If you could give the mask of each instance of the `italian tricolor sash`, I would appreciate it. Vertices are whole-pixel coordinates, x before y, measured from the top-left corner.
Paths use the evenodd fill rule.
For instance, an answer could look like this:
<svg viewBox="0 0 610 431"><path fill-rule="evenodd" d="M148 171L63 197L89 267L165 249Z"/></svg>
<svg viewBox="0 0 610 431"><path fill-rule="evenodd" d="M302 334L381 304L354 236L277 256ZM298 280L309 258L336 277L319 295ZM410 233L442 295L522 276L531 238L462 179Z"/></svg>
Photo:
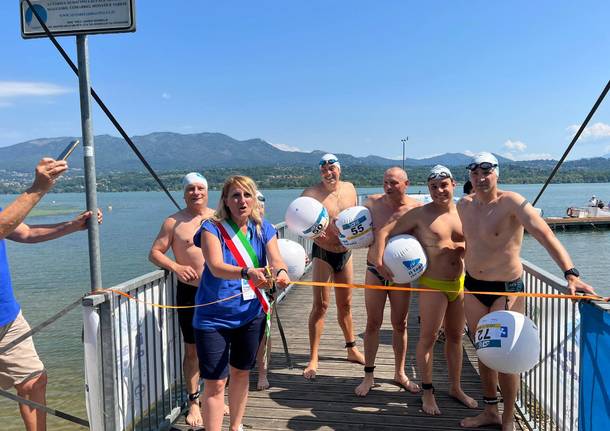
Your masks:
<svg viewBox="0 0 610 431"><path fill-rule="evenodd" d="M259 264L258 258L250 242L246 236L232 220L229 219L214 223L220 231L222 237L237 263L237 264L243 268L249 267L258 268ZM249 285L260 302L265 313L268 314L270 309L270 304L264 292L255 285L253 280L248 280Z"/></svg>

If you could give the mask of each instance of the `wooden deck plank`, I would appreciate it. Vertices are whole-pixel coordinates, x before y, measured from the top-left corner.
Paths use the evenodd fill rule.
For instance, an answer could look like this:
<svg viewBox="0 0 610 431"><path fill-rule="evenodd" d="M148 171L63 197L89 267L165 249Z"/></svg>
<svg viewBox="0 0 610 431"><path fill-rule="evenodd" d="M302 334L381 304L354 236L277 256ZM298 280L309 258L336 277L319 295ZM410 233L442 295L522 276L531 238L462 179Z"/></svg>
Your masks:
<svg viewBox="0 0 610 431"><path fill-rule="evenodd" d="M320 362L316 380L312 382L302 378L302 371L309 359L309 342L307 332L307 320L311 305L311 291L309 287L299 286L293 288L285 300L278 308L288 341L292 368L287 367L280 337L274 319L272 331L272 359L269 372L270 390L256 391L256 372L251 375L251 390L243 423L245 429L260 430L387 430L412 429L431 430L460 429L459 423L462 418L478 414L482 409L468 409L448 396L448 378L442 343L438 343L435 350L434 379L437 401L442 412L442 416L430 417L421 411L420 396L409 393L393 384L394 366L388 305L386 307L375 371L377 386L364 398L357 397L353 391L363 378L363 366L346 361L343 336L336 319L336 311L332 297L320 348ZM482 404L480 381L476 368L476 356L470 341L465 337L462 382L464 390ZM416 296L411 303L408 325L409 342L406 363L406 374L419 383L415 369L415 349L418 333ZM354 289L352 311L359 349L363 351L362 340L366 319L363 290ZM364 283L365 259L364 251L360 250L354 253L354 279L356 283ZM175 430L186 430L182 416L175 426Z"/></svg>

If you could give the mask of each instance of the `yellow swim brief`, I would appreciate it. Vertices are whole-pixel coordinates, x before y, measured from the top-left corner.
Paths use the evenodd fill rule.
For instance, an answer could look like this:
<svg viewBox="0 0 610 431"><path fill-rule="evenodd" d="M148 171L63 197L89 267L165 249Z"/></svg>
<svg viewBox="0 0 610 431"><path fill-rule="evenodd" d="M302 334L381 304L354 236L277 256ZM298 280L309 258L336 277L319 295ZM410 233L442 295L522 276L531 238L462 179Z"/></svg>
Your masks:
<svg viewBox="0 0 610 431"><path fill-rule="evenodd" d="M464 275L455 280L439 280L428 277L422 276L418 279L418 283L429 288L443 292L447 297L450 303L451 302L455 301L464 290Z"/></svg>

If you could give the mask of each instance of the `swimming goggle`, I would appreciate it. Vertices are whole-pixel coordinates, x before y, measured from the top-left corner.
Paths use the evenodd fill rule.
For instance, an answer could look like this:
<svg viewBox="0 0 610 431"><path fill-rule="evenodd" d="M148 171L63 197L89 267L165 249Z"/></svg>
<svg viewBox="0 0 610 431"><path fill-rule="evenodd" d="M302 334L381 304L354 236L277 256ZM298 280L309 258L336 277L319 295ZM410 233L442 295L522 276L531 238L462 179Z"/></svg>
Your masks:
<svg viewBox="0 0 610 431"><path fill-rule="evenodd" d="M473 171L479 168L486 171L498 167L498 165L490 162L473 163L475 162L468 164L467 168L469 171Z"/></svg>
<svg viewBox="0 0 610 431"><path fill-rule="evenodd" d="M324 160L320 160L319 165L321 167L328 164L329 165L330 165L334 164L338 162L338 159L334 158L330 158L332 159Z"/></svg>
<svg viewBox="0 0 610 431"><path fill-rule="evenodd" d="M260 202L263 202L263 204L266 200L264 196L257 196L257 200Z"/></svg>
<svg viewBox="0 0 610 431"><path fill-rule="evenodd" d="M430 175L428 177L428 181L439 179L443 179L452 178L451 174L445 171L440 171L442 172L436 172L430 173Z"/></svg>

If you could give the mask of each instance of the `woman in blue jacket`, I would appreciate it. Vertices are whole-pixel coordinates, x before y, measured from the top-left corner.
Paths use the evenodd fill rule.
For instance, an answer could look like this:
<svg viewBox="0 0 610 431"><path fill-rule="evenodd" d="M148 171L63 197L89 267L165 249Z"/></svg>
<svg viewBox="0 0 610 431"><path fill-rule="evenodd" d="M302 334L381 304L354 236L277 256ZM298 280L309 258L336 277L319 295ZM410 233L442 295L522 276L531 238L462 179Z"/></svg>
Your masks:
<svg viewBox="0 0 610 431"><path fill-rule="evenodd" d="M249 385L249 374L255 363L257 349L265 329L265 315L270 309L264 291L269 285L270 274L281 289L290 283L285 264L280 255L276 237L276 229L266 220L262 218L259 204L256 197L257 189L253 180L245 176L232 176L225 182L217 210L213 218L205 221L194 237L195 244L201 247L206 263L196 297L196 304L212 304L196 308L193 320L201 376L204 380L203 408L205 429L209 431L220 431L223 419L225 385L230 374L231 388L229 393L230 431L242 430L241 422L245 411Z"/></svg>

